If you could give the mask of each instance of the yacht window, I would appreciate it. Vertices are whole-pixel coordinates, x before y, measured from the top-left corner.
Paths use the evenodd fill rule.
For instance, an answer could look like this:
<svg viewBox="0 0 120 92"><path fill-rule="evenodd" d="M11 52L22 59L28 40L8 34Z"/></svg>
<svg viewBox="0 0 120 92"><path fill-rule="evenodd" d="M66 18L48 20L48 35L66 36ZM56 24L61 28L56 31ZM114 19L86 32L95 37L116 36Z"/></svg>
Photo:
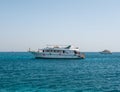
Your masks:
<svg viewBox="0 0 120 92"><path fill-rule="evenodd" d="M77 54L77 51L74 51L75 54Z"/></svg>

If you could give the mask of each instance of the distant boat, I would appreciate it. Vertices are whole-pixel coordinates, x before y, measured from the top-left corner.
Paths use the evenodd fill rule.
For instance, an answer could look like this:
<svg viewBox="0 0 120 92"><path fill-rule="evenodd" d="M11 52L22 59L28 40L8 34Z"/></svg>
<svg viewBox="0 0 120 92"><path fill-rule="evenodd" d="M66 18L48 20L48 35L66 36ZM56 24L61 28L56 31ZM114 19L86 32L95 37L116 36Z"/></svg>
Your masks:
<svg viewBox="0 0 120 92"><path fill-rule="evenodd" d="M105 50L99 53L103 54L112 54L112 52L108 50Z"/></svg>
<svg viewBox="0 0 120 92"><path fill-rule="evenodd" d="M85 58L85 55L80 53L80 50L77 48L71 48L71 45L70 45L66 47L55 46L49 47L47 47L43 49L39 49L38 51L28 51L31 53L36 57L34 58L53 58L54 60L54 58L69 59L78 59L76 58L81 59Z"/></svg>

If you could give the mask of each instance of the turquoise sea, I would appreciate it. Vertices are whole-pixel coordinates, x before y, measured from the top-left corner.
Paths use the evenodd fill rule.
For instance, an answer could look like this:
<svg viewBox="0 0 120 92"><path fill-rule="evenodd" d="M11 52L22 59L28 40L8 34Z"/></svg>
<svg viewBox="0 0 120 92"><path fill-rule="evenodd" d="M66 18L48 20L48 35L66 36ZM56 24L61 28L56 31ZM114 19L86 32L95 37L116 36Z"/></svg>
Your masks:
<svg viewBox="0 0 120 92"><path fill-rule="evenodd" d="M31 53L25 52L1 52L0 55L0 92L120 92L120 53L114 53L110 55L104 55L99 53L91 52L86 52L86 58L81 60L77 59L34 59L34 58Z"/></svg>

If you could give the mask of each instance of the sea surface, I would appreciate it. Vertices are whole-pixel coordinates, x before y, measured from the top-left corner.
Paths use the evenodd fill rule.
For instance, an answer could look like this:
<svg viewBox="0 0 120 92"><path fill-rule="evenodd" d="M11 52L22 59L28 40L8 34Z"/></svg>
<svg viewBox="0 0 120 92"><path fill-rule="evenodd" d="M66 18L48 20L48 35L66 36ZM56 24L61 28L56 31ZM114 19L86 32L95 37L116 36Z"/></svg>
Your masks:
<svg viewBox="0 0 120 92"><path fill-rule="evenodd" d="M0 52L0 92L120 92L120 53L115 53L107 55L104 55L99 53L91 52L85 52L86 58L81 60L77 59L34 59L34 58L31 53L25 52Z"/></svg>

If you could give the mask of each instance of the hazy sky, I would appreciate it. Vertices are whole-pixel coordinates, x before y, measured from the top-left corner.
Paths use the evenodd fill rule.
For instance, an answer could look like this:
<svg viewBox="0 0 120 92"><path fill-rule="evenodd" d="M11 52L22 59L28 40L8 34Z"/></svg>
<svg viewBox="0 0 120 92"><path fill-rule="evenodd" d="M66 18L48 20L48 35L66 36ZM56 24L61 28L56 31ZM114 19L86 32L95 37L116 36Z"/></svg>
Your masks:
<svg viewBox="0 0 120 92"><path fill-rule="evenodd" d="M106 49L108 49L112 51L120 51L120 0L0 0L0 51L26 51L29 47L32 49L36 49L44 47L47 44L67 45L71 44L80 47L81 51L100 51Z"/></svg>

